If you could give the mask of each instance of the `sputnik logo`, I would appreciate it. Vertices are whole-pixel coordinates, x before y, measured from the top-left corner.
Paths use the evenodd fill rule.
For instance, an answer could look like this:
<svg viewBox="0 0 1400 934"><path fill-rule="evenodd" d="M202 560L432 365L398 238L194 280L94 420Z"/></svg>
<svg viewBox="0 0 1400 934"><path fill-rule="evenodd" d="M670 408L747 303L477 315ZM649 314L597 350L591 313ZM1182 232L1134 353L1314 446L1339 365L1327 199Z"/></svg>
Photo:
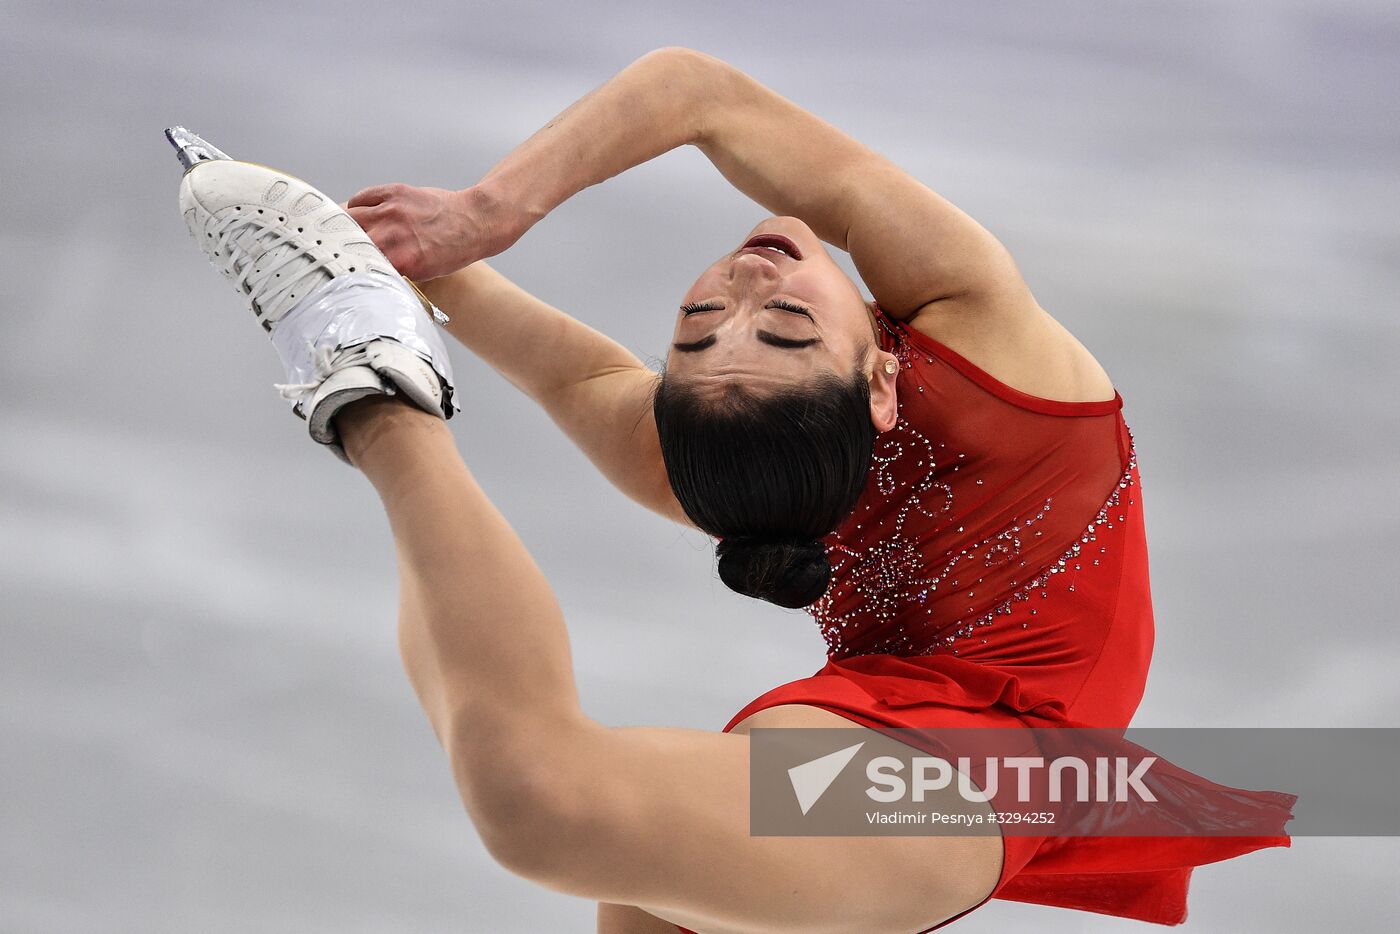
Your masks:
<svg viewBox="0 0 1400 934"><path fill-rule="evenodd" d="M789 777L802 813L804 817L826 791L863 746L862 742L788 769Z"/></svg>

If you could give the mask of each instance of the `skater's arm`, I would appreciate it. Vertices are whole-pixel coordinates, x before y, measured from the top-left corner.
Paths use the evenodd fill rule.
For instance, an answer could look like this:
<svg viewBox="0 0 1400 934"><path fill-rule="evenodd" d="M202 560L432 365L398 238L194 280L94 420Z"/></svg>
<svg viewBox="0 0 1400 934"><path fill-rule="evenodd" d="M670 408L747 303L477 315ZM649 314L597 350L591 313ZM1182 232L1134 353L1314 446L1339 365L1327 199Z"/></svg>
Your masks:
<svg viewBox="0 0 1400 934"><path fill-rule="evenodd" d="M506 226L528 228L573 194L684 144L696 145L734 186L774 213L802 218L826 241L848 252L875 298L889 313L905 318L932 302L962 297L987 308L1023 307L1032 301L1007 250L977 222L880 155L721 60L689 49L667 48L647 54L558 116L489 171L476 188L481 204L507 206L514 213Z"/></svg>
<svg viewBox="0 0 1400 934"><path fill-rule="evenodd" d="M658 376L618 343L530 294L481 261L451 275L421 284L423 291L450 316L449 332L519 389L536 401L611 483L640 504L680 523L689 523L670 488L661 456L651 399Z"/></svg>
<svg viewBox="0 0 1400 934"><path fill-rule="evenodd" d="M493 211L519 204L517 225L530 225L571 194L679 145L696 145L735 187L776 214L798 216L826 241L849 252L863 282L887 313L954 347L985 370L1026 392L1066 401L1110 399L1113 384L1089 351L1038 305L1005 247L975 220L884 157L723 61L689 49L669 48L647 54L558 117L489 172L467 195Z"/></svg>
<svg viewBox="0 0 1400 934"><path fill-rule="evenodd" d="M882 156L726 63L698 52L668 47L645 55L567 109L490 170L477 185L457 193L390 185L366 190L351 200L352 213L401 270L416 279L431 278L506 249L537 221L575 193L681 145L697 146L733 185L774 213L799 217L827 241L849 252L866 286L887 313L948 344L989 373L1023 391L1065 401L1107 399L1112 383L1092 355L1036 303L1006 248L976 221Z"/></svg>
<svg viewBox="0 0 1400 934"><path fill-rule="evenodd" d="M732 184L774 213L799 217L828 242L850 253L866 285L887 312L903 318L936 301L961 297L986 308L1019 309L1031 300L1006 249L975 221L883 157L719 59L687 49L665 48L646 54L565 110L491 169L478 184L459 193L392 185L365 189L349 201L353 214L401 271L415 279L427 279L504 250L553 209L578 192L685 144L698 146Z"/></svg>

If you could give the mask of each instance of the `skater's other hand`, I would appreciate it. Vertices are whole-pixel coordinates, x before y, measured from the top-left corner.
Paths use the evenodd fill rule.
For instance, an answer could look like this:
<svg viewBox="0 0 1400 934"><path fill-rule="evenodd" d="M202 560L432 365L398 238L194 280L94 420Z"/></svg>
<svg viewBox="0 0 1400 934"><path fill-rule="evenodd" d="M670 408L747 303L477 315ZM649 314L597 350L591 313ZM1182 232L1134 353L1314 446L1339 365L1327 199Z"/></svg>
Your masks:
<svg viewBox="0 0 1400 934"><path fill-rule="evenodd" d="M493 256L507 248L514 240L479 202L472 189L457 191L400 184L367 187L346 202L347 210L401 274L410 279L424 281L450 274L478 260Z"/></svg>

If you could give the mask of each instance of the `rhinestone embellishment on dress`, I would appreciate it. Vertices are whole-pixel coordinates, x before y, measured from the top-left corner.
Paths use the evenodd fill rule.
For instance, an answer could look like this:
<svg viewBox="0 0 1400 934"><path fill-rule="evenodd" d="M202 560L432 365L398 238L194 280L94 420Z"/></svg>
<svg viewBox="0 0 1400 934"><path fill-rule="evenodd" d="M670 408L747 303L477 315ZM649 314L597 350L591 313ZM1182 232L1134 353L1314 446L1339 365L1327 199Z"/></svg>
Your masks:
<svg viewBox="0 0 1400 934"><path fill-rule="evenodd" d="M1043 589L1052 576L1069 570L1082 571L1082 565L1074 562L1079 558L1085 546L1097 541L1097 530L1101 525L1113 530L1112 513L1119 505L1123 492L1133 486L1136 463L1135 446L1130 443L1128 465L1118 483L1103 506L1078 540L1053 563L1034 578L1020 587L991 610L967 622L963 623L917 654L929 654L949 647L956 653L955 645L958 640L972 636L982 627L991 625L997 617L1010 614L1015 604L1029 600L1034 592L1040 591L1042 597L1049 597ZM1075 586L1071 581L1067 589L1074 593ZM1124 521L1125 516L1117 515L1118 522ZM1092 562L1095 567L1100 563L1096 557ZM1029 614L1036 615L1036 610L1032 609Z"/></svg>
<svg viewBox="0 0 1400 934"><path fill-rule="evenodd" d="M962 641L980 632L1037 594L1048 599L1047 583L1056 575L1098 565L1103 546L1093 558L1080 561L1087 547L1099 541L1100 531L1124 520L1119 501L1135 481L1136 457L1131 432L1127 432L1126 466L1096 514L1062 552L1047 560L1044 554L1053 537L1063 541L1074 534L1061 515L1058 528L1045 529L1054 504L1054 495L1021 503L1018 513L996 525L987 533L965 532L963 523L990 499L992 484L984 484L975 458L934 440L906 419L902 401L896 427L880 436L872 460L872 488L880 497L863 499L852 518L826 540L833 582L821 599L808 608L825 639L831 658L862 654L923 655L946 651L956 654ZM914 353L931 365L935 362L901 340L891 349L905 371L914 367ZM1030 546L1044 535L1039 549ZM1072 593L1077 573L1067 588Z"/></svg>

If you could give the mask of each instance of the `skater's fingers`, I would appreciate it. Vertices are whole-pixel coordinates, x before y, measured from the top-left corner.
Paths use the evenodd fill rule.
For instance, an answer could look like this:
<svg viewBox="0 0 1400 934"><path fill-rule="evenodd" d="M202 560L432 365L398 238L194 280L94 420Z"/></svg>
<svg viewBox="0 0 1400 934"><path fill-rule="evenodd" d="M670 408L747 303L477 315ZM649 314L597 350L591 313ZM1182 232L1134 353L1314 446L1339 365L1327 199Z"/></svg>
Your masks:
<svg viewBox="0 0 1400 934"><path fill-rule="evenodd" d="M385 256L400 274L408 278L417 278L423 275L424 268L423 259L420 251L406 244L394 245L381 249Z"/></svg>
<svg viewBox="0 0 1400 934"><path fill-rule="evenodd" d="M363 189L352 196L345 204L345 208L363 207L375 205L381 203L389 197L388 185L380 185Z"/></svg>
<svg viewBox="0 0 1400 934"><path fill-rule="evenodd" d="M347 203L345 207L348 214L362 227L368 228L378 219L382 218L386 212L381 206L377 205L368 207L362 206L354 206Z"/></svg>
<svg viewBox="0 0 1400 934"><path fill-rule="evenodd" d="M417 270L421 265L421 251L414 246L414 242L402 224L393 221L389 210L382 206L367 207L351 207L346 210L360 227L364 229L381 253L401 272L407 269Z"/></svg>
<svg viewBox="0 0 1400 934"><path fill-rule="evenodd" d="M374 186L364 189L352 197L346 204L347 208L352 207L365 207L379 204L389 199L409 186L399 184L384 185Z"/></svg>
<svg viewBox="0 0 1400 934"><path fill-rule="evenodd" d="M349 216L368 234L370 238L381 251L386 253L403 240L403 231L400 225L386 221L385 212L379 208L352 208L348 209Z"/></svg>

